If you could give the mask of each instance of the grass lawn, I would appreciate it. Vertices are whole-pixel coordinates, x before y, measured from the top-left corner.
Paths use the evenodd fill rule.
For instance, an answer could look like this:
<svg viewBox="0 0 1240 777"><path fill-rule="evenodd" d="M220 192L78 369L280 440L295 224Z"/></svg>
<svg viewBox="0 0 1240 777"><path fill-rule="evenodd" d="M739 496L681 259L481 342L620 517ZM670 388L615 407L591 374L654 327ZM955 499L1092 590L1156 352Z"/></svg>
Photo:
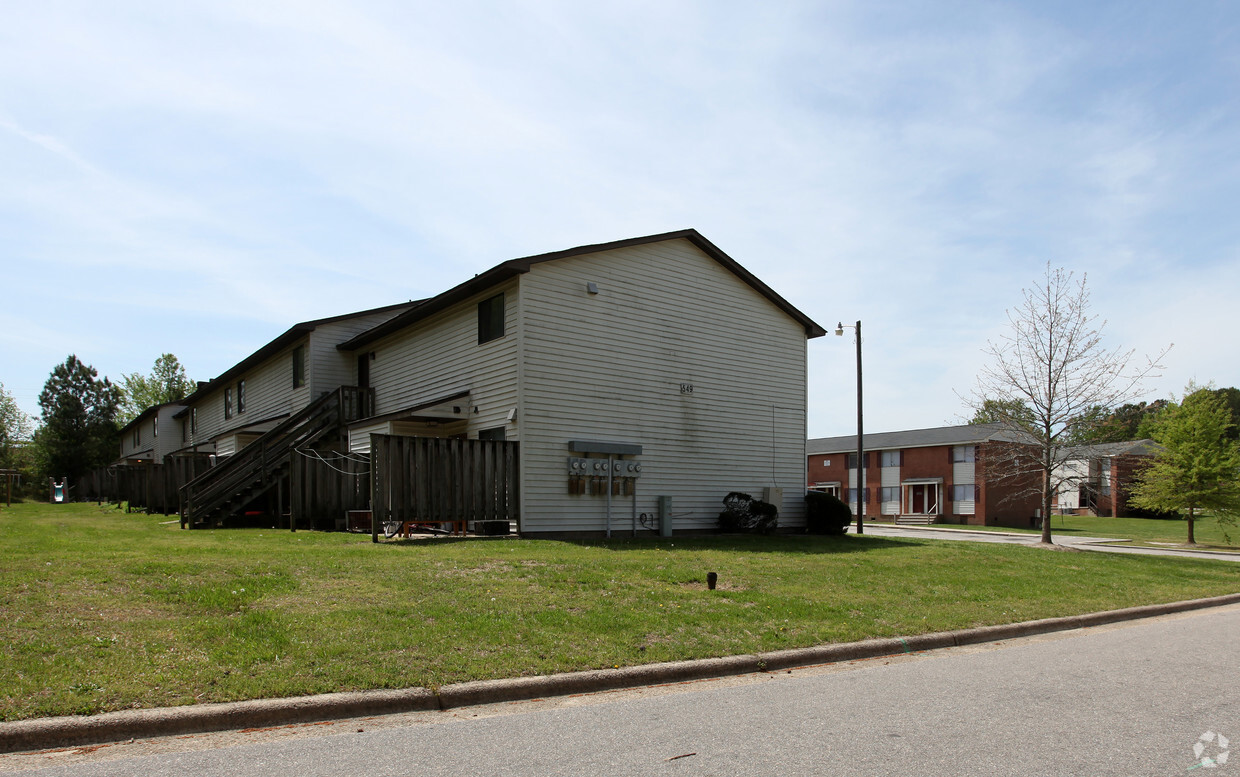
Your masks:
<svg viewBox="0 0 1240 777"><path fill-rule="evenodd" d="M1108 537L1131 540L1138 544L1161 545L1183 545L1187 538L1187 521L1137 518L1116 518L1101 516L1074 516L1054 515L1051 524L1052 536L1059 534L1066 535ZM1225 527L1230 540L1224 537L1224 530L1214 518L1199 518L1194 521L1194 533L1198 546L1205 549L1237 550L1240 545L1240 527ZM989 526L946 526L950 528L963 528L992 531L1028 533L1039 534L1039 530Z"/></svg>
<svg viewBox="0 0 1240 777"><path fill-rule="evenodd" d="M540 540L443 538L371 544L368 536L255 529L184 531L164 518L84 505L21 504L0 511L0 720L372 688L433 687L451 682L743 653L1026 620L1240 591L1240 567L1224 562L1064 552L1000 545L861 537L716 537L572 543ZM708 570L719 573L720 591L707 591L703 581Z"/></svg>

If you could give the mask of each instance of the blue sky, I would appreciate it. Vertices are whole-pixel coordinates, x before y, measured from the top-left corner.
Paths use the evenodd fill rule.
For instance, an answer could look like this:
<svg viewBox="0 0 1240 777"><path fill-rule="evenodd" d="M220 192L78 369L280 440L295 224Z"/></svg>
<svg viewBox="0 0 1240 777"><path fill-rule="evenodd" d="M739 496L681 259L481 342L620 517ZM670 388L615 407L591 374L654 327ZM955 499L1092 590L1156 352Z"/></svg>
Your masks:
<svg viewBox="0 0 1240 777"><path fill-rule="evenodd" d="M1010 308L1050 263L1087 274L1095 313L1107 321L1108 343L1152 354L1175 342L1150 397L1179 391L1189 379L1240 386L1240 217L1240 5L1232 3L678 2L251 2L115 2L9 3L0 32L0 382L32 416L47 373L71 351L109 377L149 369L159 353L174 352L196 380L212 378L296 322L432 295L506 259L682 228L696 228L824 326L863 319L867 430L938 426L967 414L961 402ZM831 336L810 341L810 436L845 434L855 427L853 341Z"/></svg>

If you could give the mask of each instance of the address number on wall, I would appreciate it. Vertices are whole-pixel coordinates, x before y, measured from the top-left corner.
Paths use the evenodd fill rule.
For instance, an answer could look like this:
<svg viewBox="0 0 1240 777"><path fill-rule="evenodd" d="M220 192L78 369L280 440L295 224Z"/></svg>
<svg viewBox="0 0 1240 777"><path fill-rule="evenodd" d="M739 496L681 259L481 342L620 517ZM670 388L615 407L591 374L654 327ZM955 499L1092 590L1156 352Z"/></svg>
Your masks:
<svg viewBox="0 0 1240 777"><path fill-rule="evenodd" d="M679 389L681 394L692 394L694 390L693 384L687 383L679 383Z"/></svg>

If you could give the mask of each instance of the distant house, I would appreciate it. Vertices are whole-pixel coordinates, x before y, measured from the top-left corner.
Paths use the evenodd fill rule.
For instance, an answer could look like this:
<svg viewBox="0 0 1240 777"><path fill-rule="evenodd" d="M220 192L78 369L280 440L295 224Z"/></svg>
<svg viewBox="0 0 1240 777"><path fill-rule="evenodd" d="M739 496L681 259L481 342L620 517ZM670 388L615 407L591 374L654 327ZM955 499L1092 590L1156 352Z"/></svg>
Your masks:
<svg viewBox="0 0 1240 777"><path fill-rule="evenodd" d="M327 514L374 494L383 515L430 520L475 515L477 505L503 501L502 516L527 535L713 530L726 493L742 490L776 502L782 527L804 525L807 341L826 331L693 229L508 260L431 299L296 326L195 392L186 402L187 445L214 444L219 464L187 487L186 524L226 520L263 498L269 511ZM306 482L305 461L343 473L339 482L327 489ZM369 495L355 486L371 468ZM401 441L437 441L415 448Z"/></svg>
<svg viewBox="0 0 1240 777"><path fill-rule="evenodd" d="M1098 444L1074 448L1065 463L1056 474L1055 480L1060 483L1052 502L1057 513L1072 515L1092 515L1121 517L1129 514L1128 500L1131 487L1137 475L1158 452L1159 446L1152 440L1144 439L1135 441Z"/></svg>
<svg viewBox="0 0 1240 777"><path fill-rule="evenodd" d="M119 456L109 469L115 493L119 501L124 501L132 508L143 508L153 512L173 512L176 507L175 485L166 479L161 464L167 456L181 446L180 425L175 416L185 407L179 402L172 402L149 407L120 430Z"/></svg>
<svg viewBox="0 0 1240 777"><path fill-rule="evenodd" d="M145 410L120 430L119 457L115 463L119 465L130 465L162 461L164 457L181 447L180 425L175 416L185 407L180 401L157 405Z"/></svg>
<svg viewBox="0 0 1240 777"><path fill-rule="evenodd" d="M1039 510L1038 480L1027 475L1016 476L1002 467L1017 443L1009 432L996 425L962 425L864 435L864 483L862 499L865 516L903 523L950 523L1031 527ZM809 489L833 493L856 510L857 466L857 435L810 439L806 445Z"/></svg>

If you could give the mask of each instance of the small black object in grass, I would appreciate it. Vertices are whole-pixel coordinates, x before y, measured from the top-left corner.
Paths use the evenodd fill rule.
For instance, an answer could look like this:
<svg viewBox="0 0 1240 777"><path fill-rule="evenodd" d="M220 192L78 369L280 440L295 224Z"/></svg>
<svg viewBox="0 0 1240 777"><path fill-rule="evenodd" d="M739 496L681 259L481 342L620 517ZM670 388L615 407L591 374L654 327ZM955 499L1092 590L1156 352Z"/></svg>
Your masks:
<svg viewBox="0 0 1240 777"><path fill-rule="evenodd" d="M707 584L709 590L715 590L716 588L718 576L716 572L709 572L707 575Z"/></svg>

